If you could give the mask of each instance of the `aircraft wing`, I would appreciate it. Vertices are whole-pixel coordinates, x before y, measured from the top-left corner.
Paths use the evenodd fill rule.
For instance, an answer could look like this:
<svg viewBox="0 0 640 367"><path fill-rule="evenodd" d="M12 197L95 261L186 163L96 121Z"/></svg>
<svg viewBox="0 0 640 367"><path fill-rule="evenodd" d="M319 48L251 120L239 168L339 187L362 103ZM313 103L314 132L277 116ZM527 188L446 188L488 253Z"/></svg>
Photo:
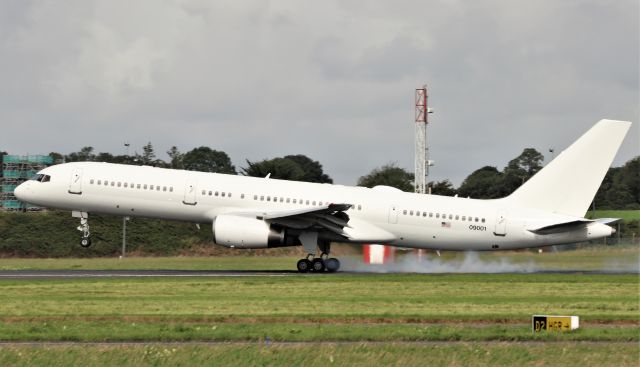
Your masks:
<svg viewBox="0 0 640 367"><path fill-rule="evenodd" d="M346 211L353 206L350 204L342 203L340 204L329 204L321 206L311 207L290 210L262 211L252 211L232 212L227 214L243 216L249 216L275 224L294 229L314 231L326 231L331 232L349 241L362 242L390 242L396 239L394 235L372 224L365 221L350 218Z"/></svg>

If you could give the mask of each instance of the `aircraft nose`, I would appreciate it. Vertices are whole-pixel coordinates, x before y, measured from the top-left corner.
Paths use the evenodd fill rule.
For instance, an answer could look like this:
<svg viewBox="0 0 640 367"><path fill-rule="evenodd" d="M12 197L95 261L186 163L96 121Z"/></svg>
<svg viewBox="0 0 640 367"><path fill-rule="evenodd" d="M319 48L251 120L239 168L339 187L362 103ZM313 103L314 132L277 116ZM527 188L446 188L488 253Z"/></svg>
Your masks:
<svg viewBox="0 0 640 367"><path fill-rule="evenodd" d="M28 201L29 193L31 190L28 188L29 182L24 182L15 188L13 192L15 197L19 200L22 201Z"/></svg>

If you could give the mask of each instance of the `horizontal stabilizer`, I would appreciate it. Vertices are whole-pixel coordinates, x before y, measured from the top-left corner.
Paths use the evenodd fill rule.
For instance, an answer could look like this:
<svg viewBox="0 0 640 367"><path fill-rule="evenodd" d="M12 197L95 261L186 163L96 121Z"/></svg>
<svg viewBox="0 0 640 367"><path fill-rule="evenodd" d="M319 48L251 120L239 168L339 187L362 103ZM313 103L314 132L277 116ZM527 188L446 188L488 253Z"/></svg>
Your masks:
<svg viewBox="0 0 640 367"><path fill-rule="evenodd" d="M532 228L527 228L527 230L533 233L543 235L551 234L555 233L568 232L578 229L582 228L588 224L593 222L593 220L583 219L575 220L550 224L546 224Z"/></svg>
<svg viewBox="0 0 640 367"><path fill-rule="evenodd" d="M597 218L599 219L595 219L593 220L599 223L606 224L607 224L615 222L621 220L621 218Z"/></svg>

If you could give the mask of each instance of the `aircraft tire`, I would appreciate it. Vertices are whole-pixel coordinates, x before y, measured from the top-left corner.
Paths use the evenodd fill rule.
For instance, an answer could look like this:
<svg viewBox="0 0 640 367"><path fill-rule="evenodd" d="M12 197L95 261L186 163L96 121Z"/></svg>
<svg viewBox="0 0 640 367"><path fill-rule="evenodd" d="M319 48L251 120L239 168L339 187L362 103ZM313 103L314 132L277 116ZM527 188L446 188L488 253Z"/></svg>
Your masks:
<svg viewBox="0 0 640 367"><path fill-rule="evenodd" d="M312 262L312 271L320 273L325 271L325 263L323 259L319 258L315 258Z"/></svg>
<svg viewBox="0 0 640 367"><path fill-rule="evenodd" d="M300 273L306 273L310 271L312 267L312 262L307 259L302 259L297 262L297 268Z"/></svg>
<svg viewBox="0 0 640 367"><path fill-rule="evenodd" d="M331 273L336 272L339 270L340 266L340 262L338 259L334 258L330 258L325 261L325 266L327 271Z"/></svg>
<svg viewBox="0 0 640 367"><path fill-rule="evenodd" d="M89 237L82 237L80 243L81 247L87 248L91 246L91 238Z"/></svg>

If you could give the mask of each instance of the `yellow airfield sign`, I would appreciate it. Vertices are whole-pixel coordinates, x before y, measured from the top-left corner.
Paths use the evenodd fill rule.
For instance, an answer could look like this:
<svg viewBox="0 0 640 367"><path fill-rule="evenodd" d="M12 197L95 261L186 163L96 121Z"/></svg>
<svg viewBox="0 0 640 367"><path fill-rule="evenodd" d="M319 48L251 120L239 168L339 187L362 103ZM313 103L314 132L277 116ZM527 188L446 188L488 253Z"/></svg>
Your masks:
<svg viewBox="0 0 640 367"><path fill-rule="evenodd" d="M561 316L539 315L533 315L532 320L532 327L534 332L551 331L568 331L573 330L579 328L579 316Z"/></svg>

